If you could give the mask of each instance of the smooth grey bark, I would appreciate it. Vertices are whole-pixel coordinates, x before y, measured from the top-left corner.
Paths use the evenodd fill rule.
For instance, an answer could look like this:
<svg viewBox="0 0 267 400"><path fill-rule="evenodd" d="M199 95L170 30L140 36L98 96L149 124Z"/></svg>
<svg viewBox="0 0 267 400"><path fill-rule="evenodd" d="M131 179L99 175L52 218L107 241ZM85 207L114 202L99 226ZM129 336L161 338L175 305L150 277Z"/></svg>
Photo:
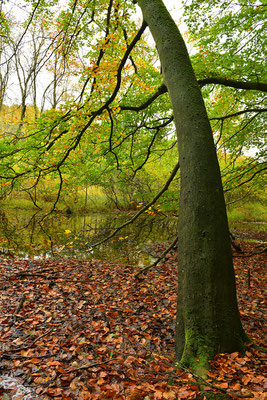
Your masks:
<svg viewBox="0 0 267 400"><path fill-rule="evenodd" d="M164 81L167 86L173 109L177 133L181 179L181 187L178 230L178 288L176 334L177 359L186 364L192 366L198 358L204 364L217 353L243 350L246 337L241 324L236 297L235 281L228 225L219 167L211 129L201 92L194 73L184 41L176 25L161 0L138 0L144 19L148 25L155 41L161 62Z"/></svg>

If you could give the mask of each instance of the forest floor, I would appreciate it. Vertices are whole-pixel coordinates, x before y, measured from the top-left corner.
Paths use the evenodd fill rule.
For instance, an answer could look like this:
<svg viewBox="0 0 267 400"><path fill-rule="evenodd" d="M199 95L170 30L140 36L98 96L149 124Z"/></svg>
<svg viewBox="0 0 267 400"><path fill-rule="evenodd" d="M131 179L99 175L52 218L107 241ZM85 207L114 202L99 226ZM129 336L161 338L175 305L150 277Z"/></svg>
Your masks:
<svg viewBox="0 0 267 400"><path fill-rule="evenodd" d="M167 399L208 399L211 393L217 394L215 398L228 399L264 399L264 353L250 345L244 356L237 353L217 355L212 362L208 378L199 385L199 378L190 371L183 369L174 370L174 332L176 301L176 252L172 251L167 260L143 274L140 280L133 277L136 267L98 260L82 261L66 259L28 260L0 259L0 285L0 399L6 400L55 399L72 400L118 399L138 400ZM263 244L244 241L237 242L246 254L236 254L234 260L240 311L243 324L250 338L259 346L263 346L264 328L264 259ZM164 245L154 245L152 251L160 254L164 249ZM266 232L261 239L266 240Z"/></svg>

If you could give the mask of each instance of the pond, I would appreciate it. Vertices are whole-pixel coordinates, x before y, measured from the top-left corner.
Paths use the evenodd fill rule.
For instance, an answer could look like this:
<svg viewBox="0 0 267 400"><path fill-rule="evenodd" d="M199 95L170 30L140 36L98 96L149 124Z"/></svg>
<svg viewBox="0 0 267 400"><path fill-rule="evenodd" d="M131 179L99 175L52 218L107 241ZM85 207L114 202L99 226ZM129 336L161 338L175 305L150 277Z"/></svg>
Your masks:
<svg viewBox="0 0 267 400"><path fill-rule="evenodd" d="M93 259L110 260L120 263L135 265L139 267L149 265L154 259L151 248L153 244L173 241L177 234L177 218L159 213L153 216L145 214L120 231L108 241L92 249L92 246L112 233L114 229L133 217L134 213L94 213L83 215L52 214L40 223L40 215L24 210L1 210L0 215L0 256L5 257L44 259L51 257L69 257L79 259ZM266 223L250 222L232 222L229 227L237 240L243 240L261 242L266 241Z"/></svg>
<svg viewBox="0 0 267 400"><path fill-rule="evenodd" d="M177 218L159 214L155 216L145 215L140 217L132 224L121 230L108 241L92 249L93 245L109 235L119 226L131 218L135 214L129 213L95 213L84 215L74 215L56 214L49 216L40 223L39 215L23 210L1 210L0 215L0 252L3 257L33 258L66 257L81 259L102 259L135 265L140 267L149 265L154 259L150 251L150 246L155 243L171 241L175 238L177 229Z"/></svg>

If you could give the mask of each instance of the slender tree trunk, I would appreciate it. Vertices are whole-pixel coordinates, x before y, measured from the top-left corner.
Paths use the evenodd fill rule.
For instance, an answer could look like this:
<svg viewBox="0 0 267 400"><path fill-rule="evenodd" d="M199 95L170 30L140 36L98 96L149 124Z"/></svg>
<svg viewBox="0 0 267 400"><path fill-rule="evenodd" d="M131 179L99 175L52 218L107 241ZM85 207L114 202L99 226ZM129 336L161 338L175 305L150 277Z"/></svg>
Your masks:
<svg viewBox="0 0 267 400"><path fill-rule="evenodd" d="M155 40L161 62L164 80L172 103L177 133L181 176L181 188L178 230L178 290L176 334L177 359L186 365L195 366L196 358L205 365L207 360L221 352L243 351L246 338L241 324L236 297L236 289L226 211L219 167L211 129L204 103L190 60L184 41L178 29L161 0L137 0L142 10L144 19L147 23Z"/></svg>
<svg viewBox="0 0 267 400"><path fill-rule="evenodd" d="M57 94L58 74L58 67L57 69L58 63L58 56L57 53L54 61L53 78L53 85L52 102L52 108L55 109L56 109L57 105Z"/></svg>
<svg viewBox="0 0 267 400"><path fill-rule="evenodd" d="M2 110L4 99L5 93L5 91L6 87L5 89L4 84L1 72L0 73L0 111Z"/></svg>
<svg viewBox="0 0 267 400"><path fill-rule="evenodd" d="M34 72L33 83L32 81L33 98L34 115L35 120L37 120L38 116L37 98L37 88L36 75Z"/></svg>
<svg viewBox="0 0 267 400"><path fill-rule="evenodd" d="M26 94L24 91L22 94L21 108L20 121L18 129L20 133L21 132L23 125L24 120L25 118L27 106L26 103Z"/></svg>

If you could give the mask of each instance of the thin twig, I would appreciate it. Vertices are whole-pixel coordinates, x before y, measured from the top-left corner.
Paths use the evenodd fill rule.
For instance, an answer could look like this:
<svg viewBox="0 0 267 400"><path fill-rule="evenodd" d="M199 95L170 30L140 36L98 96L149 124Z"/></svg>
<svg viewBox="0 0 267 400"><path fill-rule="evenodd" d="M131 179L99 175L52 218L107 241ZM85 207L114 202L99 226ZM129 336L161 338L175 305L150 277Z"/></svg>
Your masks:
<svg viewBox="0 0 267 400"><path fill-rule="evenodd" d="M22 358L26 360L29 359L35 358L39 359L46 358L54 357L56 355L52 354L37 355L33 355L27 356L21 354L17 354L11 355L13 354L2 353L4 354L0 354L0 360L3 359L9 359L13 360Z"/></svg>
<svg viewBox="0 0 267 400"><path fill-rule="evenodd" d="M22 278L33 277L37 277L42 278L53 281L54 280L59 280L71 282L76 283L84 283L91 282L91 280L89 279L79 279L81 280L76 279L72 279L61 276L54 276L41 274L35 273L20 273L16 274L16 276Z"/></svg>
<svg viewBox="0 0 267 400"><path fill-rule="evenodd" d="M21 297L21 298L17 307L13 314L14 318L16 318L16 314L18 314L21 309L26 298L25 294L24 293Z"/></svg>
<svg viewBox="0 0 267 400"><path fill-rule="evenodd" d="M261 254L266 252L267 248L266 246L262 251L253 253L238 255L233 255L234 258L241 257L241 258L248 257L252 257L252 256Z"/></svg>
<svg viewBox="0 0 267 400"><path fill-rule="evenodd" d="M104 364L106 364L117 359L117 357L113 357L108 360L101 362L91 364L87 364L77 368L69 369L64 371L64 373L76 372L76 371L90 368L98 366Z"/></svg>
<svg viewBox="0 0 267 400"><path fill-rule="evenodd" d="M37 337L38 338L35 338L33 342L30 344L29 345L16 348L7 350L7 352L16 352L29 349L29 348L33 347L34 344L42 338L52 332L53 329L50 329L50 330L42 335ZM7 356L9 355L5 353L6 354L1 355L0 357Z"/></svg>

